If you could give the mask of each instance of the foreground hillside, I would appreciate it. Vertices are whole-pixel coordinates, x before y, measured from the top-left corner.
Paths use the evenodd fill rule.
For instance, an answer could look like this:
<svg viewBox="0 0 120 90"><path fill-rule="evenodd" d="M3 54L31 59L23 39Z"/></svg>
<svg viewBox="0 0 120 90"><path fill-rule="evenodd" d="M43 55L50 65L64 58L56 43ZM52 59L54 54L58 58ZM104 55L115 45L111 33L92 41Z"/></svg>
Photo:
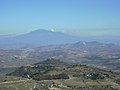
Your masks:
<svg viewBox="0 0 120 90"><path fill-rule="evenodd" d="M120 73L117 73L112 71L108 71L96 68L91 66L83 65L71 65L63 62L59 60L54 59L50 58L52 59L46 59L48 60L39 63L27 66L21 67L12 73L8 74L10 76L16 76L20 77L27 78L32 81L30 81L24 82L24 86L25 84L27 88L23 89L25 90L29 90L31 87L31 90L120 90ZM17 90L20 90L19 87L19 85L23 85L23 83L19 82L20 83L15 83L11 85L12 84L7 84L7 87L13 88L10 90L16 90L15 88L17 88ZM4 88L4 85L1 85L0 87ZM8 90L7 88L6 90Z"/></svg>

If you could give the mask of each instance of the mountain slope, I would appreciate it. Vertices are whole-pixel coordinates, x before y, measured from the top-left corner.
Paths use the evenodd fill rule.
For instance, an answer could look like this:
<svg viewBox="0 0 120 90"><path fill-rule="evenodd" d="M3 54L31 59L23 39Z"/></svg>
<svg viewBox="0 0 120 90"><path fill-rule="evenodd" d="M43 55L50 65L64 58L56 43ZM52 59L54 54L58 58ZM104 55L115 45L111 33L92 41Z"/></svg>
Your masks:
<svg viewBox="0 0 120 90"><path fill-rule="evenodd" d="M44 45L59 44L70 43L78 41L80 39L77 37L72 36L59 32L54 32L41 29L35 31L33 31L29 33L13 37L7 38L0 40L1 44L0 42L0 46L10 46L8 47L16 45L21 47L22 46L33 45L37 46L35 45L39 46L40 45Z"/></svg>
<svg viewBox="0 0 120 90"><path fill-rule="evenodd" d="M120 43L119 36L78 36L80 37L76 36L72 36L61 32L55 32L42 29L38 29L38 30L33 31L29 33L24 34L16 36L0 36L0 48L4 49L8 49L29 48L38 46L43 45L54 45L59 44L74 43L80 41L97 41L107 43Z"/></svg>

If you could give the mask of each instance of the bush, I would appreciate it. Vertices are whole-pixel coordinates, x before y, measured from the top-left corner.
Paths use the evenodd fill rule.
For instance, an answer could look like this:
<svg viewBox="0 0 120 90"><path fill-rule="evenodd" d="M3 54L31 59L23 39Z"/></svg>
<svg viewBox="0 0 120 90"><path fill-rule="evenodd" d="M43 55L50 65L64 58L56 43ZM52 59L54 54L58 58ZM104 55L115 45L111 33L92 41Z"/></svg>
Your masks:
<svg viewBox="0 0 120 90"><path fill-rule="evenodd" d="M35 80L47 80L60 79L69 79L69 76L67 74L63 73L55 75L38 75L40 74L33 76L34 81Z"/></svg>

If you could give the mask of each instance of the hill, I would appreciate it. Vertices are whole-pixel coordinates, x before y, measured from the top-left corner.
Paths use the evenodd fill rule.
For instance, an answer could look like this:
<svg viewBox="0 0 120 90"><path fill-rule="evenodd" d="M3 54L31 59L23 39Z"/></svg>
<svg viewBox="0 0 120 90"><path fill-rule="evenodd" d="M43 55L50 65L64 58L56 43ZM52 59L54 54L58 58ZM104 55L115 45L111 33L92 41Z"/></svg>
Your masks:
<svg viewBox="0 0 120 90"><path fill-rule="evenodd" d="M81 41L76 43L70 44L52 45L45 46L41 46L33 48L27 49L28 48L14 50L14 49L7 50L1 49L0 50L0 66L1 68L12 67L18 67L29 64L38 63L42 61L44 61L49 58L54 58L62 60L69 63L75 63L86 64L90 64L98 67L101 68L112 70L120 71L120 45L114 44L108 44L100 43L95 41L91 42L83 42Z"/></svg>
<svg viewBox="0 0 120 90"><path fill-rule="evenodd" d="M119 90L120 88L120 73L117 73L112 71L108 71L96 68L91 66L83 65L69 65L71 64L64 65L64 62L58 61L60 60L53 59L49 59L43 62L38 63L40 64L36 64L29 66L25 66L20 68L14 72L9 74L9 75L16 76L20 76L31 79L32 78L33 80L37 80L37 84L36 89L38 90L44 87L45 88L41 90L44 90L46 87L46 90L48 89L63 90L85 90L83 89L92 90ZM59 64L61 65L56 65L55 63L61 63ZM42 84L42 87L41 85L39 84ZM53 61L55 62L54 64ZM40 85L40 88L39 86Z"/></svg>

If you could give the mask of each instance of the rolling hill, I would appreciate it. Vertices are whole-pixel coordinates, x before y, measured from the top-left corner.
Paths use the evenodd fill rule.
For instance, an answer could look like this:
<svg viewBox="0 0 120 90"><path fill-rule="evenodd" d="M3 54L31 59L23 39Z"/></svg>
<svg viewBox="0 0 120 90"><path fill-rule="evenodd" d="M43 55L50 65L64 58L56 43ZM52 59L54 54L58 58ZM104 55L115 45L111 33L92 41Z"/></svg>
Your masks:
<svg viewBox="0 0 120 90"><path fill-rule="evenodd" d="M115 72L111 71L108 71L100 69L90 66L78 64L71 65L57 59L52 58L50 59L46 59L48 60L39 63L30 65L28 66L24 66L19 68L15 71L7 75L10 76L17 76L21 77L22 76L24 78L28 78L36 81L36 85L34 89L37 90L47 90L47 89L51 90L55 89L56 90L91 90L119 90L120 88L120 73ZM59 66L58 64L59 62Z"/></svg>
<svg viewBox="0 0 120 90"><path fill-rule="evenodd" d="M91 42L83 42L81 41L76 43L70 44L52 45L45 46L41 46L27 49L27 48L15 50L14 49L8 50L1 49L0 52L0 66L1 68L12 67L17 67L29 64L38 63L38 62L46 60L48 58L53 58L60 59L66 62L71 63L76 63L89 64L102 68L106 69L110 69L118 71L120 71L120 45L112 44L107 44L96 42L97 41Z"/></svg>

